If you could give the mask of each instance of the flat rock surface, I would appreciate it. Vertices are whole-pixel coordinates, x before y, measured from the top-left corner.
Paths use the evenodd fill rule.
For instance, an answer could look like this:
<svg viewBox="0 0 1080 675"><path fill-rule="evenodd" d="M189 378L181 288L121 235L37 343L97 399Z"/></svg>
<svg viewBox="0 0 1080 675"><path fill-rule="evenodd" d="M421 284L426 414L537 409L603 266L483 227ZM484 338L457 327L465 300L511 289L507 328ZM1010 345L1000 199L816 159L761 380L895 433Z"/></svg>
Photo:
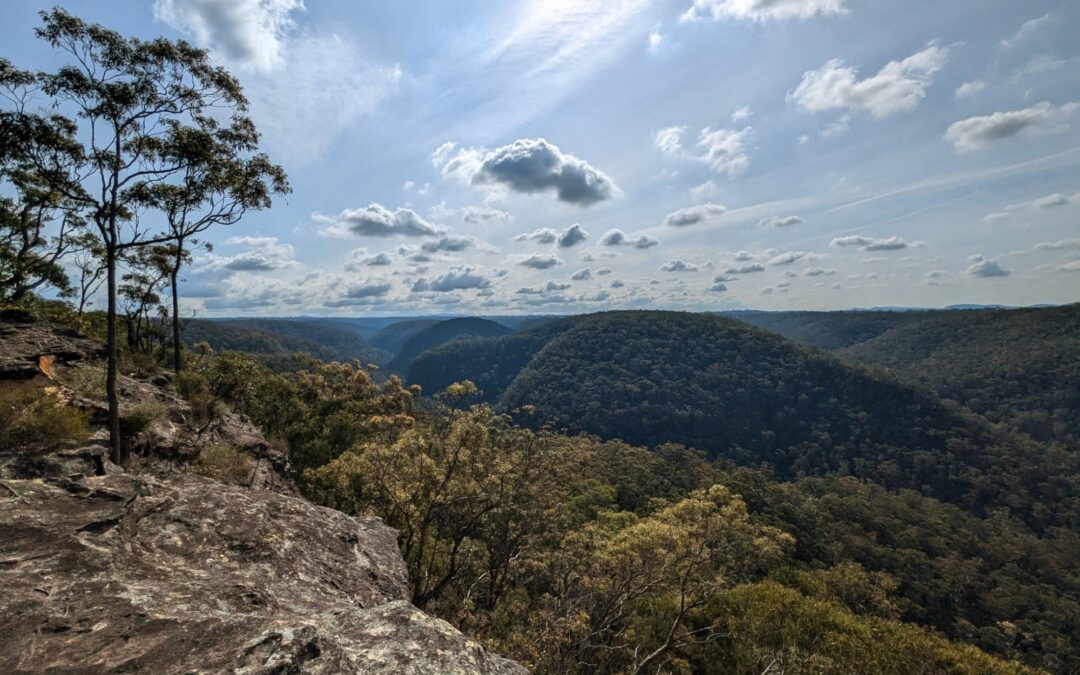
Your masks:
<svg viewBox="0 0 1080 675"><path fill-rule="evenodd" d="M106 475L0 480L0 672L120 672L177 673L200 672L523 673L524 668L487 652L444 621L431 618L409 604L406 570L396 546L396 532L375 518L353 518L287 494L228 485L193 475L153 477L114 472Z"/></svg>

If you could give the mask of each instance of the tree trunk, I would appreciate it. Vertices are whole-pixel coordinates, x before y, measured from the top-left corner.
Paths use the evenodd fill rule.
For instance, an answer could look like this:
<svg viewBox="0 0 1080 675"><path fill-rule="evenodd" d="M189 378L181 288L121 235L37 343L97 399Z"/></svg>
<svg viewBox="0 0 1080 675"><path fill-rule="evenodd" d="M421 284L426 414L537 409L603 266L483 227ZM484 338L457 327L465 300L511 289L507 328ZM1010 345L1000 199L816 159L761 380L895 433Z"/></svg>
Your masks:
<svg viewBox="0 0 1080 675"><path fill-rule="evenodd" d="M177 285L178 279L178 275L181 264L183 252L183 239L178 239L176 247L176 256L170 273L170 277L172 304L172 317L173 363L175 373L180 373L182 366L181 359L179 314L178 303L178 290Z"/></svg>
<svg viewBox="0 0 1080 675"><path fill-rule="evenodd" d="M106 245L107 286L107 368L106 389L108 404L108 423L110 435L110 445L113 462L119 465L123 460L121 447L119 405L117 389L118 355L117 312L116 251L115 238ZM113 238L115 236L115 223L111 226Z"/></svg>

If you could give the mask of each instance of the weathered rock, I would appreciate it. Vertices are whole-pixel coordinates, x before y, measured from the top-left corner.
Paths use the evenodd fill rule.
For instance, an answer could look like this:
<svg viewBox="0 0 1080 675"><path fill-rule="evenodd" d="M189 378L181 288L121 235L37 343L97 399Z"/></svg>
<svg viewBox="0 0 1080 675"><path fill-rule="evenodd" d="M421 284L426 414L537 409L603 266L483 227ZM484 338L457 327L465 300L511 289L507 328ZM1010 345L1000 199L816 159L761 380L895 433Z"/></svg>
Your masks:
<svg viewBox="0 0 1080 675"><path fill-rule="evenodd" d="M0 481L0 657L0 672L207 672L524 673L518 665L488 653L445 622L430 617L408 604L406 571L396 545L396 533L376 518L353 518L293 496L227 485L192 475L178 475L164 479L119 473L103 476Z"/></svg>
<svg viewBox="0 0 1080 675"><path fill-rule="evenodd" d="M36 376L40 371L39 365L42 357L51 357L50 361L69 363L91 359L103 355L103 348L99 343L47 324L30 323L5 319L0 321L0 365L0 379L27 379Z"/></svg>

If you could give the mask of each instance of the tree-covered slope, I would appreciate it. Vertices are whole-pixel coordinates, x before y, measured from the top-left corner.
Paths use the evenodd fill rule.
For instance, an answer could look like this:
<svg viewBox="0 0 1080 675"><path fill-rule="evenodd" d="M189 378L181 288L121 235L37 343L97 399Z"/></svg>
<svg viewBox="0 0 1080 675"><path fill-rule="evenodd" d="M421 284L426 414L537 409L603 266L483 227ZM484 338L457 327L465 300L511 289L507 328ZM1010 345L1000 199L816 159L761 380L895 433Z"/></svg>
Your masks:
<svg viewBox="0 0 1080 675"><path fill-rule="evenodd" d="M540 323L537 327L507 335L488 338L460 339L438 346L419 355L409 367L407 381L411 384L419 384L424 392L435 393L455 382L471 380L481 389L483 401L495 403L520 371L527 366L537 352L555 336L560 335L575 324L577 316Z"/></svg>
<svg viewBox="0 0 1080 675"><path fill-rule="evenodd" d="M369 338L369 342L374 346L387 352L393 356L397 354L408 340L416 334L425 329L439 323L440 319L411 319L397 322L379 330Z"/></svg>
<svg viewBox="0 0 1080 675"><path fill-rule="evenodd" d="M479 318L470 317L466 318L457 318L441 321L418 332L407 340L388 367L390 371L403 376L407 375L409 367L413 360L422 353L437 346L459 339L473 337L491 337L509 334L512 330L496 322Z"/></svg>
<svg viewBox="0 0 1080 675"><path fill-rule="evenodd" d="M835 350L854 345L876 337L893 328L911 323L927 313L923 312L857 311L831 311L825 312L803 311L787 311L775 312L742 310L722 313L726 316L735 318L755 326L805 344L827 350Z"/></svg>
<svg viewBox="0 0 1080 675"><path fill-rule="evenodd" d="M303 352L321 360L332 361L349 361L355 359L377 363L385 361L386 353L371 346L354 332L337 326L327 320L230 319L226 320L191 320L183 325L182 341L189 346L205 341L216 350L227 350L251 353L276 369L292 368L292 353Z"/></svg>
<svg viewBox="0 0 1080 675"><path fill-rule="evenodd" d="M509 386L499 402L504 410L535 405L531 423L648 445L677 442L749 465L764 465L780 479L833 475L855 475L891 488L910 488L979 513L1005 506L1036 526L1074 523L1080 502L1076 465L1080 459L996 429L977 416L943 402L927 391L844 363L828 355L724 317L672 312L612 312L586 317L547 344Z"/></svg>
<svg viewBox="0 0 1080 675"><path fill-rule="evenodd" d="M904 379L929 386L944 398L953 399L994 421L1013 425L1039 440L1058 440L1080 450L1080 303L1062 307L1007 310L927 313L837 353L840 357L882 367Z"/></svg>

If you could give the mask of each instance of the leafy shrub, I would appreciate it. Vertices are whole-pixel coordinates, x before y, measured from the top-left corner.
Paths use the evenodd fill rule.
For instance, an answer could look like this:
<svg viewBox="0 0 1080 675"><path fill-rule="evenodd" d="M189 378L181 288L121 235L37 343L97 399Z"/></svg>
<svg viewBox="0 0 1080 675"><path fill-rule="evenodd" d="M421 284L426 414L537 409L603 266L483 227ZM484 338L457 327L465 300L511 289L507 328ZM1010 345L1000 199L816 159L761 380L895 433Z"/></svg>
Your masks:
<svg viewBox="0 0 1080 675"><path fill-rule="evenodd" d="M254 461L252 457L231 444L219 442L214 442L202 448L201 452L191 466L196 473L224 482L248 483L254 468Z"/></svg>
<svg viewBox="0 0 1080 675"><path fill-rule="evenodd" d="M106 372L104 363L77 366L64 371L60 381L78 394L88 399L102 401L106 400Z"/></svg>
<svg viewBox="0 0 1080 675"><path fill-rule="evenodd" d="M144 401L131 408L122 418L123 423L129 435L136 435L151 427L154 423L165 419L167 415L166 407L158 401Z"/></svg>
<svg viewBox="0 0 1080 675"><path fill-rule="evenodd" d="M182 398L189 403L196 417L204 420L209 417L213 400L208 380L201 372L190 370L183 370L177 374L175 380L177 391Z"/></svg>
<svg viewBox="0 0 1080 675"><path fill-rule="evenodd" d="M30 383L14 384L7 384L0 389L0 447L8 448L14 446L54 447L66 441L83 441L89 436L89 427L85 414L64 404L54 395L44 392Z"/></svg>

